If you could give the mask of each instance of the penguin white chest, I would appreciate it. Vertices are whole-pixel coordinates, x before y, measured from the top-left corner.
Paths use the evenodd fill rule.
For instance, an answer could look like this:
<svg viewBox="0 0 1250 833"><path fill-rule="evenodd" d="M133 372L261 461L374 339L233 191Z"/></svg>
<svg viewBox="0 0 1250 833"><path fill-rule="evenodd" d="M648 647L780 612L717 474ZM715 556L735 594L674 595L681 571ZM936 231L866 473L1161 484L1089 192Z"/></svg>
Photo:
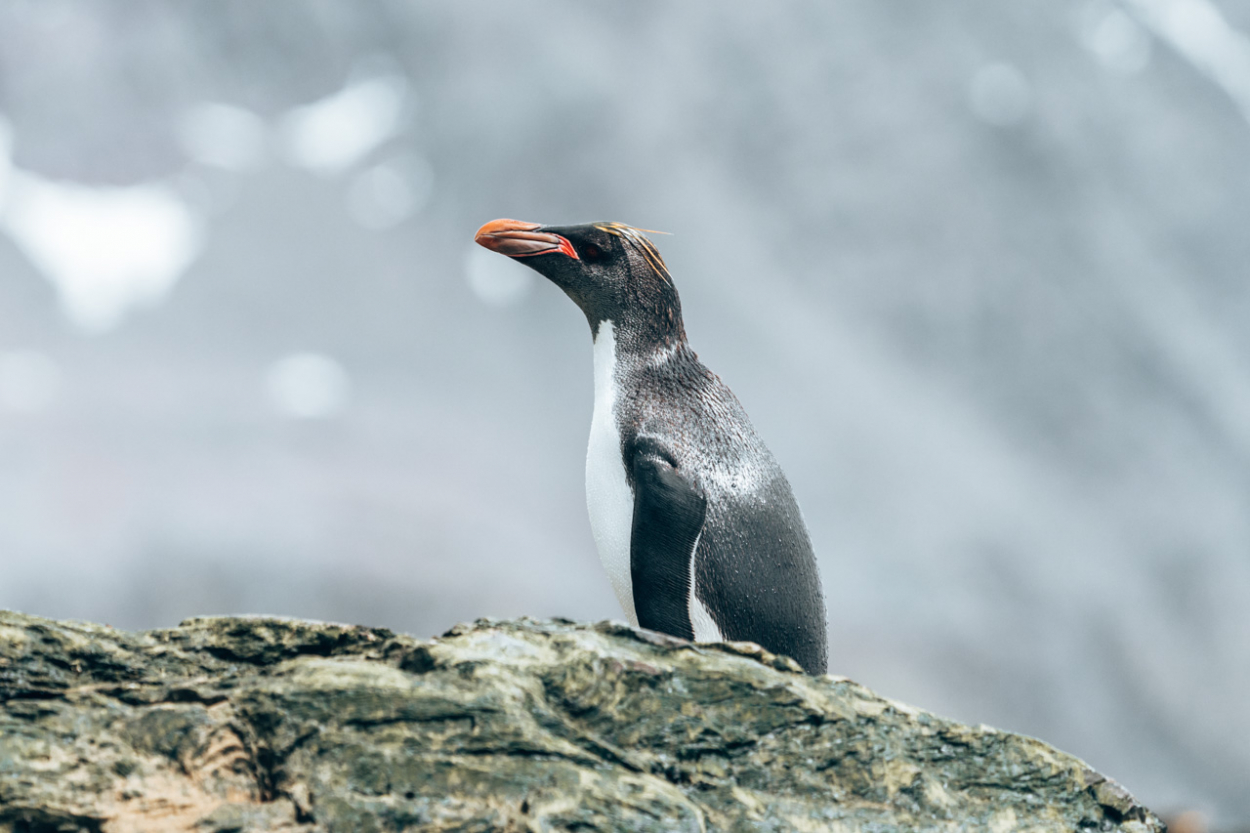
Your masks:
<svg viewBox="0 0 1250 833"><path fill-rule="evenodd" d="M634 497L627 480L621 450L621 439L615 412L618 394L616 345L613 322L601 321L594 343L594 379L595 395L586 466L586 495L592 531L601 560L619 602L631 624L638 625L633 596L630 552Z"/></svg>

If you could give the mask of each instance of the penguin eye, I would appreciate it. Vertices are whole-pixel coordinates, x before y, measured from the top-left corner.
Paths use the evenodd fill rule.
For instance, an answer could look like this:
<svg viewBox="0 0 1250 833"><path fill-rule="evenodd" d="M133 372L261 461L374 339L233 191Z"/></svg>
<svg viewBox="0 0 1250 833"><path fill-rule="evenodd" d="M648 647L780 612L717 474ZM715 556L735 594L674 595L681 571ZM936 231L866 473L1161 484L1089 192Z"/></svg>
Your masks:
<svg viewBox="0 0 1250 833"><path fill-rule="evenodd" d="M602 251L594 244L587 244L579 250L581 258L584 262L593 263L602 259Z"/></svg>

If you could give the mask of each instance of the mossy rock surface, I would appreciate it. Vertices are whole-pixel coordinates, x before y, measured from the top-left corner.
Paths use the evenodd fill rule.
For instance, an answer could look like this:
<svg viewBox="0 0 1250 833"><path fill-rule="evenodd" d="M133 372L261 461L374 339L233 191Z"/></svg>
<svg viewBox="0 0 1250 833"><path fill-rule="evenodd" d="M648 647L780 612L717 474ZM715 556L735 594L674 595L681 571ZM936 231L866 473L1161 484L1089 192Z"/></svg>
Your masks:
<svg viewBox="0 0 1250 833"><path fill-rule="evenodd" d="M270 618L202 618L172 629L133 634L99 626L0 612L0 833L328 831L914 831L1159 831L1163 825L1123 789L1076 759L1028 737L958 723L888 700L846 679L806 676L790 661L747 644L701 646L613 624L581 625L563 621L479 621L427 642L370 628Z"/></svg>

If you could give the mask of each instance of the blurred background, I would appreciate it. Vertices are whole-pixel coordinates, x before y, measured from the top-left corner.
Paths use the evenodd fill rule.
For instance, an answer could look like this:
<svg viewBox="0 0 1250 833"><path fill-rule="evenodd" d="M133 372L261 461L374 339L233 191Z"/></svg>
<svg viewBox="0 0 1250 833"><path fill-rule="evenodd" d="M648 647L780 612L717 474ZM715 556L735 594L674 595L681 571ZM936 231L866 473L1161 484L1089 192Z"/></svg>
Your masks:
<svg viewBox="0 0 1250 833"><path fill-rule="evenodd" d="M194 614L258 612L354 622L428 635L481 615L622 618L594 550L584 505L583 466L592 402L590 337L582 313L536 274L472 244L477 226L498 216L561 224L613 219L674 233L657 240L682 291L691 344L737 393L790 477L820 555L830 620L831 671L943 715L1035 735L1085 759L1162 813L1193 809L1218 829L1250 829L1250 45L1250 4L1241 0L849 0L835 4L685 2L80 2L12 0L0 6L0 607L133 629L170 626Z"/></svg>

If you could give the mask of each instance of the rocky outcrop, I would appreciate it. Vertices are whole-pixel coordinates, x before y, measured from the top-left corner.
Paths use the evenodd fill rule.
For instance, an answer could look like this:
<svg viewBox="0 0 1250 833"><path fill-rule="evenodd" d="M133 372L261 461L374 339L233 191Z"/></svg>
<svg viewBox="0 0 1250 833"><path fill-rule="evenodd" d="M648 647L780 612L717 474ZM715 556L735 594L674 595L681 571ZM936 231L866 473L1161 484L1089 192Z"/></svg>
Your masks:
<svg viewBox="0 0 1250 833"><path fill-rule="evenodd" d="M1157 831L1162 825L1123 789L1074 758L1031 738L957 723L887 700L844 678L805 676L793 662L748 644L699 645L613 624L580 625L565 621L479 621L427 642L377 629L268 618L195 618L174 629L135 633L0 612L0 832L9 833L160 831L527 831L1106 830Z"/></svg>

